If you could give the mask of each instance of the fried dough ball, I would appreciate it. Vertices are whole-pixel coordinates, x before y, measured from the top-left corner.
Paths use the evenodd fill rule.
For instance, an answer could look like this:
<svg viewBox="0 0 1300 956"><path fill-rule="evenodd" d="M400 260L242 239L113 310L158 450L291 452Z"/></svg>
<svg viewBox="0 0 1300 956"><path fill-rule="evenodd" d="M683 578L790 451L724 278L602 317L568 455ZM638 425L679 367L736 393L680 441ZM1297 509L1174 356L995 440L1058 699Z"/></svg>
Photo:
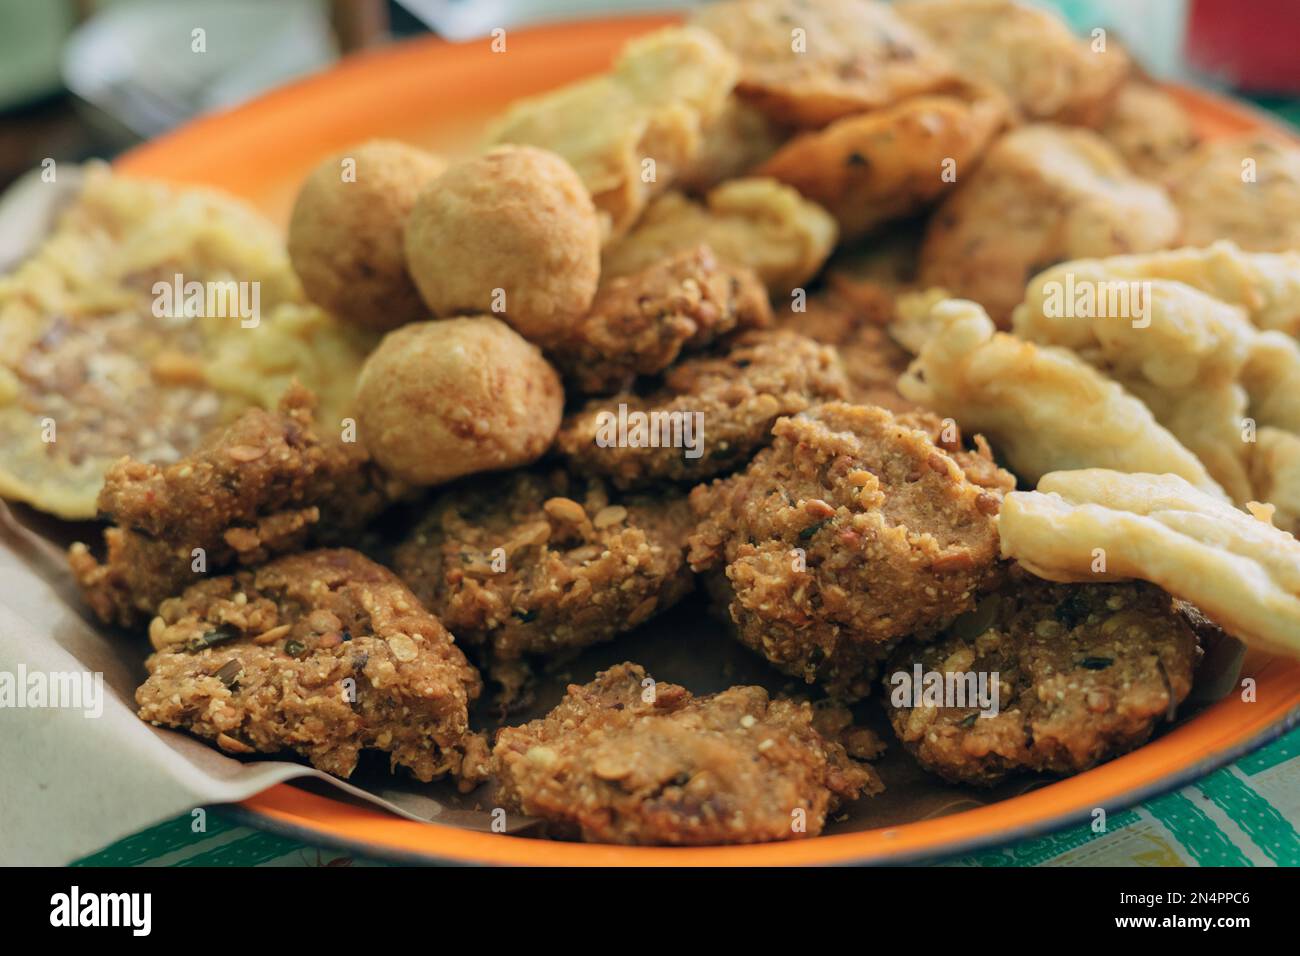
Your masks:
<svg viewBox="0 0 1300 956"><path fill-rule="evenodd" d="M595 295L600 273L601 228L594 205L581 180L565 160L557 154L531 146L501 146L451 167L419 197L408 220L405 236L406 255L413 278L430 310L440 317L504 311L506 320L528 340L545 344L563 334L586 313Z"/></svg>
<svg viewBox="0 0 1300 956"><path fill-rule="evenodd" d="M544 718L499 731L492 760L507 807L548 821L550 837L575 837L591 842L650 845L738 844L805 838L820 834L830 814L842 804L884 790L873 768L850 758L843 745L822 735L811 704L771 698L760 686L736 686L717 694L695 697L682 686L654 682L639 665L625 663L600 673L588 685L569 685L566 697Z"/></svg>
<svg viewBox="0 0 1300 956"><path fill-rule="evenodd" d="M1131 67L1130 58L1118 44L1110 43L1098 50L1089 41L1075 36L1057 14L1014 0L906 0L895 7L900 18L921 31L956 63L957 68L968 77L995 84L1008 95L1027 119L1093 126L1103 120Z"/></svg>
<svg viewBox="0 0 1300 956"><path fill-rule="evenodd" d="M742 62L737 92L777 122L816 128L851 114L879 108L932 89L953 78L952 62L920 31L897 16L889 4L864 0L736 0L706 5L694 13L690 22L713 32Z"/></svg>
<svg viewBox="0 0 1300 956"><path fill-rule="evenodd" d="M1004 588L984 599L969 622L962 622L932 645L903 647L889 662L884 681L890 719L897 736L925 768L952 782L987 786L1020 769L1070 776L1145 744L1158 724L1170 718L1189 693L1199 653L1196 630L1177 602L1160 589L1145 583L1052 584L1014 568ZM923 673L984 674L998 683L995 716L981 717L981 706L935 706L933 701L914 706L915 667Z"/></svg>
<svg viewBox="0 0 1300 956"><path fill-rule="evenodd" d="M935 631L974 606L976 593L995 579L998 543L996 521L1003 489L974 483L956 458L907 420L883 409L833 402L775 423L773 445L758 454L744 473L694 488L690 502L701 522L689 543L688 561L696 572L725 572L731 596L728 610L739 640L785 672L827 685L834 693L856 698L868 693L872 668L902 637Z"/></svg>
<svg viewBox="0 0 1300 956"><path fill-rule="evenodd" d="M1250 136L1205 143L1167 171L1165 180L1183 221L1181 243L1188 246L1206 246L1219 240L1230 240L1246 251L1277 252L1300 249L1300 148Z"/></svg>
<svg viewBox="0 0 1300 956"><path fill-rule="evenodd" d="M1176 98L1152 84L1138 80L1131 80L1123 85L1108 116L1099 131L1123 157L1133 171L1143 177L1159 180L1173 164L1196 146L1197 136L1190 116Z"/></svg>
<svg viewBox="0 0 1300 956"><path fill-rule="evenodd" d="M403 246L403 227L421 191L442 173L446 165L440 158L402 142L374 139L321 162L306 179L297 196L290 219L287 244L292 264L309 299L340 317L364 327L385 331L429 316L409 274ZM355 178L345 178L349 168L354 168Z"/></svg>
<svg viewBox="0 0 1300 956"><path fill-rule="evenodd" d="M390 473L414 485L433 485L475 472L505 469L532 462L547 450L560 424L564 398L558 374L543 358L540 351L499 320L490 316L475 316L411 324L388 334L367 360L358 379L357 422L361 439L378 463Z"/></svg>
<svg viewBox="0 0 1300 956"><path fill-rule="evenodd" d="M1000 139L986 152L980 164L936 210L929 225L921 253L919 275L920 285L941 287L954 296L978 301L1000 327L1007 327L1012 309L1020 302L1027 280L1050 265L1064 260L1151 251L1167 247L1177 239L1178 213L1161 187L1136 178L1109 144L1088 130L1040 125L1019 128Z"/></svg>

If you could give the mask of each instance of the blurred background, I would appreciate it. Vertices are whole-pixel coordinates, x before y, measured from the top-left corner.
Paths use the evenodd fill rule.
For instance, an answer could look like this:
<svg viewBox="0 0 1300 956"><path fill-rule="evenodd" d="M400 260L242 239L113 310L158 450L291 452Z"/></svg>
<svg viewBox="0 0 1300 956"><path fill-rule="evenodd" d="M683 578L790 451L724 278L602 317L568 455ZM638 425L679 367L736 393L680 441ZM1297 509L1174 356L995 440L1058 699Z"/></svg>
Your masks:
<svg viewBox="0 0 1300 956"><path fill-rule="evenodd" d="M0 190L45 158L75 160L112 155L204 112L228 107L301 75L326 68L340 57L430 31L455 42L487 36L492 29L560 19L687 8L690 0L321 0L0 0ZM1042 0L1062 13L1082 35L1101 25L1122 41L1153 75L1239 94L1300 124L1300 57L1295 50L1300 28L1300 0L1059 0Z"/></svg>

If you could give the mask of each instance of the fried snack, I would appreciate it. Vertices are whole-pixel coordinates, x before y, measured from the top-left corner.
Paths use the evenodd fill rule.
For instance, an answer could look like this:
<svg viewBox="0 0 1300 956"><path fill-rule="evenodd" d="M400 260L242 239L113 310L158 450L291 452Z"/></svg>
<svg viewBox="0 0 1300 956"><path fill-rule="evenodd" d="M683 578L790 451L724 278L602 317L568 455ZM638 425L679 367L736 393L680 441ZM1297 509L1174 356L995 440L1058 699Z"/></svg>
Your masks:
<svg viewBox="0 0 1300 956"><path fill-rule="evenodd" d="M1128 56L1117 44L1106 44L1099 51L1094 43L1075 37L1057 14L1014 0L905 0L894 7L901 18L922 32L955 62L962 74L1001 88L1028 120L1095 126L1105 118L1132 66Z"/></svg>
<svg viewBox="0 0 1300 956"><path fill-rule="evenodd" d="M336 424L350 402L353 383L368 342L337 320L306 304L275 229L242 203L213 192L118 178L98 168L89 170L83 190L38 253L0 281L0 494L68 519L92 518L105 470L124 454L148 461L173 462L197 447L204 434L254 404L271 407L295 376L322 396L322 419Z"/></svg>
<svg viewBox="0 0 1300 956"><path fill-rule="evenodd" d="M1176 475L1124 474L1099 468L1045 474L1035 492L1014 492L1005 498L999 523L1003 557L1014 558L1035 575L1056 581L1145 580L1194 605L1230 634L1270 652L1300 656L1300 540L1192 486Z"/></svg>
<svg viewBox="0 0 1300 956"><path fill-rule="evenodd" d="M1170 720L1191 689L1198 652L1197 634L1167 593L1142 582L1106 584L1052 584L1014 570L1005 588L985 599L972 617L979 619L979 629L957 626L930 645L905 645L889 662L883 682L889 716L896 735L926 769L954 783L988 786L1019 770L1074 775L1144 744L1161 721ZM943 706L944 701L918 701L917 674L961 675L953 679L969 682L971 674L997 684L994 715L981 717L981 706Z"/></svg>
<svg viewBox="0 0 1300 956"><path fill-rule="evenodd" d="M919 272L920 285L942 287L955 296L978 301L1003 328L1030 277L1061 260L1156 250L1174 242L1178 227L1177 213L1160 187L1136 178L1106 141L1087 130L1038 125L1019 128L1000 139L986 152L977 170L964 178L931 218L921 253Z"/></svg>
<svg viewBox="0 0 1300 956"><path fill-rule="evenodd" d="M1206 493L1222 497L1224 493L1197 458L1157 421L1146 405L1067 349L1037 345L995 330L992 322L977 304L961 300L947 300L934 305L929 314L942 330L928 339L898 386L904 396L956 421L965 429L985 434L1019 477L1032 482L1050 470L1089 467L1111 467L1125 471L1169 472L1184 477Z"/></svg>
<svg viewBox="0 0 1300 956"><path fill-rule="evenodd" d="M746 331L728 343L722 353L691 358L667 370L661 387L646 396L625 393L593 401L565 418L555 445L578 472L607 478L618 488L638 487L664 480L694 483L735 469L749 460L755 450L770 442L770 429L779 416L797 413L820 401L845 397L849 387L834 350L791 331Z"/></svg>
<svg viewBox="0 0 1300 956"><path fill-rule="evenodd" d="M701 243L708 244L721 260L754 270L773 295L784 295L814 277L835 246L837 231L834 220L823 208L801 198L797 191L768 178L749 178L728 181L710 192L703 205L673 191L657 199L629 234L606 249L602 265L604 277L625 276L639 271L662 259Z"/></svg>
<svg viewBox="0 0 1300 956"><path fill-rule="evenodd" d="M1274 426L1300 435L1300 342L1280 332L1272 331L1255 334L1251 342L1241 381L1250 396L1250 414L1261 426Z"/></svg>
<svg viewBox="0 0 1300 956"><path fill-rule="evenodd" d="M654 682L639 665L625 663L600 673L589 685L569 685L567 695L547 717L499 731L492 756L504 803L513 810L548 821L548 835L608 843L684 845L751 843L817 836L838 806L884 789L871 766L851 760L841 744L827 740L815 727L812 705L771 698L761 687L737 686L717 694L697 698L681 686Z"/></svg>
<svg viewBox="0 0 1300 956"><path fill-rule="evenodd" d="M419 292L436 317L504 312L505 319L525 338L545 345L567 335L591 305L600 276L601 228L595 209L579 177L560 155L527 146L502 146L451 167L422 192L410 213L405 232L406 257Z"/></svg>
<svg viewBox="0 0 1300 956"><path fill-rule="evenodd" d="M732 330L769 327L773 320L765 289L751 270L719 262L708 245L699 245L650 265L635 274L606 281L598 291L591 310L569 336L552 346L548 356L580 393L601 394L629 388L637 376L659 374L677 360L683 351L701 349Z"/></svg>
<svg viewBox="0 0 1300 956"><path fill-rule="evenodd" d="M678 171L686 168L701 149L702 130L719 117L735 82L739 64L709 32L689 27L665 29L628 42L611 72L515 103L489 131L489 142L529 144L556 152L570 163L587 188L601 216L605 238L619 237L635 222L650 199L672 182ZM644 177L646 159L654 161L654 177Z"/></svg>
<svg viewBox="0 0 1300 956"><path fill-rule="evenodd" d="M1099 129L1100 134L1116 149L1133 171L1144 178L1160 180L1171 166L1194 148L1198 140L1191 118L1178 100L1151 83L1132 78L1122 85L1109 114Z"/></svg>
<svg viewBox="0 0 1300 956"><path fill-rule="evenodd" d="M848 115L887 106L912 95L929 91L953 78L952 64L922 33L900 19L888 4L863 0L819 0L815 4L795 0L735 0L707 5L695 11L690 22L713 32L741 61L737 93L779 123L817 128Z"/></svg>
<svg viewBox="0 0 1300 956"><path fill-rule="evenodd" d="M1002 492L972 482L952 453L937 445L925 431L883 409L831 403L776 422L772 447L759 453L743 473L693 489L690 502L701 522L689 542L689 561L695 572L725 572L731 595L728 611L738 639L786 673L826 684L832 693L852 698L868 693L873 667L903 636L933 632L973 606L976 593L994 579L997 542L995 519Z"/></svg>
<svg viewBox="0 0 1300 956"><path fill-rule="evenodd" d="M434 485L475 472L506 469L533 462L547 450L559 427L565 399L559 377L538 350L497 318L481 315L406 325L388 334L364 364L357 386L357 422L361 438L383 469L414 485Z"/></svg>
<svg viewBox="0 0 1300 956"><path fill-rule="evenodd" d="M306 179L297 196L290 219L287 245L290 258L308 298L330 312L361 327L384 331L428 317L428 312L408 273L403 244L404 224L422 190L446 168L443 160L423 150L393 140L371 140L321 162Z"/></svg>
<svg viewBox="0 0 1300 956"><path fill-rule="evenodd" d="M309 551L282 558L258 569L204 581L163 602L148 631L156 652L145 662L150 676L136 693L139 717L156 725L186 729L233 754L297 752L318 769L347 779L364 749L387 751L393 769L403 765L422 783L450 774L468 788L486 777L486 741L468 731L467 705L482 691L480 679L437 618L425 611L394 574L350 549Z"/></svg>
<svg viewBox="0 0 1300 956"><path fill-rule="evenodd" d="M561 655L608 640L669 608L694 587L684 556L685 538L693 523L684 495L612 497L602 482L569 477L563 471L519 471L468 487L460 485L437 498L395 552L395 569L416 595L453 630L463 644L484 647L489 672L505 686L507 700L517 696L521 677L519 663L528 657Z"/></svg>
<svg viewBox="0 0 1300 956"><path fill-rule="evenodd" d="M1251 136L1204 143L1167 172L1165 178L1172 199L1182 218L1181 245L1204 246L1227 239L1248 251L1273 251L1300 250L1300 147Z"/></svg>
<svg viewBox="0 0 1300 956"><path fill-rule="evenodd" d="M1263 427L1259 429L1249 455L1250 478L1258 500L1273 505L1276 510L1272 517L1272 524L1300 538L1300 435L1274 428Z"/></svg>
<svg viewBox="0 0 1300 956"><path fill-rule="evenodd" d="M837 220L842 238L851 239L865 235L886 222L907 217L928 206L950 190L957 177L970 170L1009 116L1005 98L990 88L971 88L963 95L957 91L915 97L881 109L840 119L822 129L797 135L754 172L794 186L806 198L824 206Z"/></svg>
<svg viewBox="0 0 1300 956"><path fill-rule="evenodd" d="M254 565L317 541L339 541L356 532L404 490L375 467L362 446L323 435L313 426L314 395L297 385L286 394L276 413L250 408L225 429L213 432L195 452L166 467L124 457L109 469L97 501L100 514L115 524L104 532L108 555L101 565L82 542L72 545L68 559L88 605L102 621L132 628L154 613L162 599L178 594L203 574L237 565Z"/></svg>
<svg viewBox="0 0 1300 956"><path fill-rule="evenodd" d="M674 178L674 188L694 194L702 194L725 181L743 176L775 153L786 137L784 129L768 119L762 111L733 94L728 97L720 113L704 128L698 153Z"/></svg>

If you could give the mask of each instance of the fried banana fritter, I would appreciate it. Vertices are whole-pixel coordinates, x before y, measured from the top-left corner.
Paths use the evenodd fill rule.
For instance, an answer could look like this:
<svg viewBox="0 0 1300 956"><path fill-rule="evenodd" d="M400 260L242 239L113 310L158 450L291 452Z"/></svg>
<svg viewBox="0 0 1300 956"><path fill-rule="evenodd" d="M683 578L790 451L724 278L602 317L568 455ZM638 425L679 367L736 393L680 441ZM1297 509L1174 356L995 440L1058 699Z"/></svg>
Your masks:
<svg viewBox="0 0 1300 956"><path fill-rule="evenodd" d="M468 731L467 705L481 693L480 679L447 632L391 572L348 549L305 552L279 559L256 570L206 580L163 602L149 629L156 652L145 662L150 675L136 694L140 717L157 725L182 728L212 740L230 754L295 750L319 769L347 778L364 748L389 752L392 767L403 766L424 783L449 773L467 787L486 777L487 742Z"/></svg>
<svg viewBox="0 0 1300 956"><path fill-rule="evenodd" d="M774 446L759 453L743 473L693 489L690 502L701 522L690 540L689 561L696 572L724 572L732 594L729 611L739 639L785 672L827 684L834 692L857 697L867 693L870 666L904 636L932 632L973 606L976 593L994 578L997 550L996 513L1011 476L984 487L969 478L954 454L935 444L928 433L882 409L833 402L776 422Z"/></svg>
<svg viewBox="0 0 1300 956"><path fill-rule="evenodd" d="M1244 250L1260 252L1300 250L1300 147L1254 136L1246 136L1204 143L1167 171L1164 178L1182 220L1180 244L1201 247L1223 240L1234 242Z"/></svg>
<svg viewBox="0 0 1300 956"><path fill-rule="evenodd" d="M1051 584L1016 569L1000 592L981 601L977 628L957 628L930 645L902 647L886 667L884 694L898 696L887 708L896 735L925 768L954 783L991 785L1018 769L1066 775L1080 772L1144 744L1160 721L1169 720L1190 691L1199 654L1196 631L1166 592L1142 582L1107 584ZM977 675L998 683L995 716L980 716L981 706L942 706L945 701L914 702L916 667L923 674Z"/></svg>
<svg viewBox="0 0 1300 956"><path fill-rule="evenodd" d="M694 482L726 472L746 463L756 449L769 442L771 426L779 416L797 413L818 402L845 397L849 386L834 350L790 331L748 331L731 340L719 354L692 358L668 369L661 386L647 396L625 393L594 401L565 419L555 445L578 471L608 478L619 488L636 487L662 480ZM627 421L626 435L619 434L621 421ZM686 442L689 427L694 447Z"/></svg>
<svg viewBox="0 0 1300 956"><path fill-rule="evenodd" d="M316 540L339 541L358 530L401 492L399 485L381 474L360 445L322 437L312 424L315 399L306 389L296 385L286 393L276 413L251 408L189 456L166 467L123 458L109 470L98 503L100 512L117 525L104 531L108 555L101 565L82 542L72 545L68 558L87 603L102 621L130 627L153 615L160 601L178 593L203 574L238 564L255 565Z"/></svg>
<svg viewBox="0 0 1300 956"><path fill-rule="evenodd" d="M681 686L653 682L639 665L626 663L602 672L589 685L570 685L563 701L545 718L498 732L492 762L507 806L549 822L555 835L605 843L687 845L750 843L811 837L820 834L829 815L842 804L884 789L871 766L851 760L841 744L826 739L815 729L812 705L770 698L762 687L740 686L698 699Z"/></svg>
<svg viewBox="0 0 1300 956"><path fill-rule="evenodd" d="M559 470L545 473L524 471L448 491L438 498L395 552L395 568L415 593L468 646L484 646L491 675L505 685L508 699L518 692L519 662L530 656L555 656L608 640L672 606L694 586L684 559L685 540L693 522L684 496L627 496L612 499L602 482L571 478Z"/></svg>
<svg viewBox="0 0 1300 956"><path fill-rule="evenodd" d="M700 245L654 263L632 275L610 279L601 286L590 311L570 335L551 350L552 361L581 393L606 394L630 387L637 376L658 374L674 363L683 351L702 349L722 335L737 329L762 328L772 325L772 314L765 289L751 270L721 263L707 245Z"/></svg>
<svg viewBox="0 0 1300 956"><path fill-rule="evenodd" d="M921 31L899 18L889 4L864 0L736 0L706 5L694 13L691 22L715 33L739 58L741 66L737 92L776 122L816 128L848 115L884 107L912 95L929 91L954 77L952 63Z"/></svg>

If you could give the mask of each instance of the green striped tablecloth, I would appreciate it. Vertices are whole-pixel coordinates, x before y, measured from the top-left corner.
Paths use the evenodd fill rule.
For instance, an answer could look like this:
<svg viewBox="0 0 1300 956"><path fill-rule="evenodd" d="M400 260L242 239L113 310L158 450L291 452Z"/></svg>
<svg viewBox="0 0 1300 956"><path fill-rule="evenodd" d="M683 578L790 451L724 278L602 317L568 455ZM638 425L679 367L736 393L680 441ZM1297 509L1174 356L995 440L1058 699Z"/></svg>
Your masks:
<svg viewBox="0 0 1300 956"><path fill-rule="evenodd" d="M1095 833L1088 824L1012 845L940 862L955 866L1123 865L1144 866L1300 866L1300 732L1299 728L1230 766L1216 771L1195 784L1111 816L1105 833ZM345 851L314 846L240 825L215 808L206 814L206 832L194 833L192 816L187 814L138 833L74 864L81 866L291 866L384 865L379 861Z"/></svg>

